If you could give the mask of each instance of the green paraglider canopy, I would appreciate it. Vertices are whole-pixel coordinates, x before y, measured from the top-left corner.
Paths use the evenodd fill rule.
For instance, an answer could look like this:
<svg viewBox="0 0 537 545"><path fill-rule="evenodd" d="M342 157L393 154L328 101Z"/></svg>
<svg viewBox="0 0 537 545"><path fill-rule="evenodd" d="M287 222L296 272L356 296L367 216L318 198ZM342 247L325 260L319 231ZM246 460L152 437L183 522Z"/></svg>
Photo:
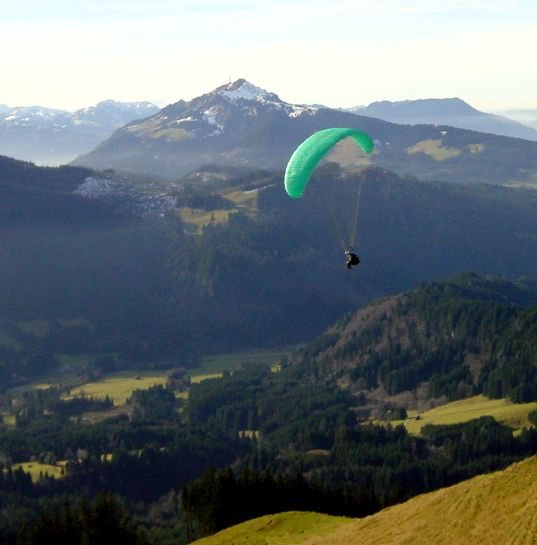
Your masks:
<svg viewBox="0 0 537 545"><path fill-rule="evenodd" d="M311 175L320 161L330 150L334 146L340 141L348 137L353 138L365 153L371 153L374 147L374 143L370 136L365 133L355 129L349 128L329 128L315 133L309 137L295 150L288 163L285 174L285 188L289 196L295 198L301 198Z"/></svg>

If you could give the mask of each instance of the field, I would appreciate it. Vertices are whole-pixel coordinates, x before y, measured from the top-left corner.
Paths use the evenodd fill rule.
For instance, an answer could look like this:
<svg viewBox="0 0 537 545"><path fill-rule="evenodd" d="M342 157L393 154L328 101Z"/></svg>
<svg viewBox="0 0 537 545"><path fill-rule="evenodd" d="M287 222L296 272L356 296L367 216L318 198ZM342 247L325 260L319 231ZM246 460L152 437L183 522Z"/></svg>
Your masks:
<svg viewBox="0 0 537 545"><path fill-rule="evenodd" d="M90 363L94 359L102 357L116 357L116 353L89 353L85 354L71 355L58 354L57 356L65 371L52 373L41 379L26 383L10 389L5 392L11 395L16 395L28 390L45 389L56 386L64 387L76 380L76 376L79 371Z"/></svg>
<svg viewBox="0 0 537 545"><path fill-rule="evenodd" d="M467 146L468 150L472 153L480 153L485 150L485 145L483 144L468 144Z"/></svg>
<svg viewBox="0 0 537 545"><path fill-rule="evenodd" d="M403 421L394 421L391 425L404 424L408 432L414 434L419 434L423 426L427 424L441 425L461 423L484 416L492 416L498 421L517 429L531 425L527 418L528 413L537 408L537 402L522 404L515 404L505 399L489 399L482 395L450 403L420 414L420 420L410 419ZM409 412L410 417L415 416L415 413Z"/></svg>
<svg viewBox="0 0 537 545"><path fill-rule="evenodd" d="M67 399L83 395L91 397L101 398L110 397L113 401L115 406L125 404L126 400L131 396L133 391L139 389L146 389L155 385L165 385L167 378L168 371L151 371L129 370L115 373L106 376L99 380L86 383L70 390L67 396L63 396Z"/></svg>
<svg viewBox="0 0 537 545"><path fill-rule="evenodd" d="M231 214L236 212L233 210L220 210L208 211L201 209L184 207L179 209L179 214L183 222L188 225L193 226L189 232L192 234L201 234L203 227L213 223L222 223L226 222Z"/></svg>
<svg viewBox="0 0 537 545"><path fill-rule="evenodd" d="M270 365L273 371L277 370L280 359L285 356L290 354L298 347L294 346L280 349L268 350L255 350L232 353L226 353L202 358L200 367L188 370L192 383L196 384L204 380L221 377L224 370L234 371L243 365L254 365L265 364ZM180 392L175 396L182 399L188 399L188 392Z"/></svg>
<svg viewBox="0 0 537 545"><path fill-rule="evenodd" d="M221 373L225 370L234 370L244 364L267 364L274 368L282 357L290 354L299 347L297 345L280 349L256 350L222 354L204 357L201 361L201 367L190 370L192 378L201 374L210 374Z"/></svg>
<svg viewBox="0 0 537 545"><path fill-rule="evenodd" d="M448 148L442 147L442 142L441 138L436 140L426 140L419 142L406 150L408 154L423 153L438 161L442 161L460 155L460 150L455 148Z"/></svg>
<svg viewBox="0 0 537 545"><path fill-rule="evenodd" d="M44 464L37 462L25 462L23 463L13 464L13 470L21 468L26 473L30 474L33 482L37 482L42 475L48 474L48 476L56 478L62 478L63 476L62 472L65 462L60 462L56 465Z"/></svg>
<svg viewBox="0 0 537 545"><path fill-rule="evenodd" d="M9 394L16 395L28 390L46 388L56 385L63 385L66 393L62 394L62 399L71 399L83 395L103 399L107 396L113 400L113 408L101 411L90 411L82 413L81 417L84 422L97 423L109 418L123 414L127 414L130 410L125 403L135 390L147 389L155 385L166 385L169 371L141 370L137 369L123 371L110 374L98 379L68 388L69 373L51 375L46 378L10 390ZM209 356L202 358L199 367L186 370L191 378L191 382L195 384L208 379L221 377L224 370L234 370L243 365L269 364L273 370L277 369L280 359L297 348L293 346L277 349L253 350ZM91 360L96 355L82 355L65 358L62 362L74 370ZM2 415L5 425L15 425L14 416L6 413ZM180 391L175 394L176 398L187 401L188 397L188 391Z"/></svg>
<svg viewBox="0 0 537 545"><path fill-rule="evenodd" d="M234 202L238 210L252 218L256 218L258 214L257 197L258 191L255 190L247 191L236 190L223 194L223 197Z"/></svg>
<svg viewBox="0 0 537 545"><path fill-rule="evenodd" d="M62 356L62 363L71 370L66 373L56 373L36 381L11 389L8 393L15 396L32 389L43 389L55 386L62 386L64 393L62 399L70 399L83 395L103 399L107 396L112 399L114 405L111 409L102 411L89 411L81 414L83 422L96 423L108 418L128 413L130 409L126 405L126 401L132 394L134 390L147 389L156 385L166 385L169 370L126 370L106 375L99 379L83 383L78 382L69 387L69 381L76 381L75 372L97 356L103 356L98 354L86 354L77 356ZM277 369L280 359L297 348L293 346L279 349L265 350L252 350L234 353L228 353L204 357L197 368L187 369L193 383L198 383L207 379L221 377L224 370L234 370L245 364L269 364L273 370ZM1 415L5 425L11 426L15 424L15 416L6 412ZM175 392L178 399L188 400L188 391Z"/></svg>
<svg viewBox="0 0 537 545"><path fill-rule="evenodd" d="M71 389L68 394L62 397L68 399L83 395L99 398L109 397L113 400L115 408L125 404L126 400L131 396L133 391L139 389L146 389L152 386L166 384L168 371L138 370L126 370L105 376L101 379L79 385ZM221 376L224 370L233 370L245 364L268 364L275 368L281 357L291 353L295 346L276 350L254 350L235 353L229 353L205 357L201 361L200 367L186 370L194 384L210 378L217 378ZM107 411L85 414L92 422L117 413L117 410L111 412ZM46 387L48 382L34 383L34 388ZM180 392L176 397L187 398L187 392Z"/></svg>
<svg viewBox="0 0 537 545"><path fill-rule="evenodd" d="M212 224L217 224L226 222L233 213L241 212L252 218L256 218L258 214L257 201L257 190L246 191L238 190L229 190L221 195L235 204L235 208L227 210L218 210L208 211L200 208L182 207L177 210L182 220L189 228L190 234L201 234L203 227Z"/></svg>
<svg viewBox="0 0 537 545"><path fill-rule="evenodd" d="M114 400L114 405L122 405L135 389L146 389L154 385L166 383L168 371L136 370L125 370L105 376L101 379L77 385L71 389L65 398L70 398L82 395L104 398L108 395ZM281 357L289 354L298 347L293 346L280 349L262 350L253 350L215 355L202 358L200 366L186 370L194 383L210 378L220 377L224 370L234 370L245 364L268 364L275 369ZM32 389L43 389L60 385L66 386L72 377L72 373L53 373L44 378L10 389L7 393L13 395ZM85 354L73 356L60 355L60 361L71 371L75 371L83 367L96 357L105 356L115 356L111 354Z"/></svg>

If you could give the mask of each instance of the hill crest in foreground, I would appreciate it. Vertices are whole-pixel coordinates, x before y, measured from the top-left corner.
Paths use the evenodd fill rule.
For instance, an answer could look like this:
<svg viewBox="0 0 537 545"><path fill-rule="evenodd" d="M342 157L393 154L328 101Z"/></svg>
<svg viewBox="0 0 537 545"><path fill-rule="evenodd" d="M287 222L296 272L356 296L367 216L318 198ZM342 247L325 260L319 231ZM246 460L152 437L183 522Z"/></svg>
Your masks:
<svg viewBox="0 0 537 545"><path fill-rule="evenodd" d="M404 503L386 509L371 516L356 520L299 512L283 513L258 518L225 530L207 538L196 541L194 545L225 545L233 543L237 545L271 544L286 545L305 543L312 545L416 545L474 545L482 543L489 545L529 545L537 542L537 458L533 457L501 471L476 477L453 486L416 497Z"/></svg>

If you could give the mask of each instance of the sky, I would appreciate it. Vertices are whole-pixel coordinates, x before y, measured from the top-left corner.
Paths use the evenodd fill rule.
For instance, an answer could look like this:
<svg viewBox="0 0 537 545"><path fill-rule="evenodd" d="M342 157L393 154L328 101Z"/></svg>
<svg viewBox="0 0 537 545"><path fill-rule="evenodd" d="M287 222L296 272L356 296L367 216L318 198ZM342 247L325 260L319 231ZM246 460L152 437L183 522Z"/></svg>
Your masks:
<svg viewBox="0 0 537 545"><path fill-rule="evenodd" d="M534 68L537 55L537 3L533 0L369 0L83 0L0 0L0 50L2 54L0 85L0 103L12 106L35 105L71 110L96 104L99 100L152 101L161 106L199 96L233 79L244 78L292 103L321 104L332 107L349 107L382 100L459 97L482 111L499 111L510 108L537 108L537 75Z"/></svg>

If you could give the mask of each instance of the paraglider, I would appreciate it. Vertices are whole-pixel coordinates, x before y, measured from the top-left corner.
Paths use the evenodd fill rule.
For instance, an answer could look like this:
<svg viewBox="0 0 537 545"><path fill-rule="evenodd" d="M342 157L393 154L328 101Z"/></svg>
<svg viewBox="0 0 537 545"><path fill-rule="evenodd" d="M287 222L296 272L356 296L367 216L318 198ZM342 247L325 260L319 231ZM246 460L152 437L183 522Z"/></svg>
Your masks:
<svg viewBox="0 0 537 545"><path fill-rule="evenodd" d="M360 262L360 260L358 256L354 252L352 246L350 249L345 251L345 255L347 260L346 263L346 267L350 270L353 266L357 266Z"/></svg>
<svg viewBox="0 0 537 545"><path fill-rule="evenodd" d="M320 162L335 145L345 138L350 137L354 139L364 152L371 153L374 148L374 143L370 136L363 132L350 128L329 128L317 132L312 135L302 142L292 155L287 165L284 179L285 187L288 195L294 198L298 198L302 197L306 186L314 170Z"/></svg>
<svg viewBox="0 0 537 545"><path fill-rule="evenodd" d="M284 178L285 190L290 198L299 198L303 196L311 176L318 165L334 146L347 137L351 137L364 152L371 153L374 148L374 142L368 134L353 128L330 128L316 132L301 143L292 155L287 165ZM332 214L332 220L335 227L346 256L346 266L349 270L360 263L360 259L352 248L356 236L358 211L361 188L361 184L356 190L353 209L350 220L350 230L348 243L345 241L342 230L338 224L334 210L329 210Z"/></svg>

